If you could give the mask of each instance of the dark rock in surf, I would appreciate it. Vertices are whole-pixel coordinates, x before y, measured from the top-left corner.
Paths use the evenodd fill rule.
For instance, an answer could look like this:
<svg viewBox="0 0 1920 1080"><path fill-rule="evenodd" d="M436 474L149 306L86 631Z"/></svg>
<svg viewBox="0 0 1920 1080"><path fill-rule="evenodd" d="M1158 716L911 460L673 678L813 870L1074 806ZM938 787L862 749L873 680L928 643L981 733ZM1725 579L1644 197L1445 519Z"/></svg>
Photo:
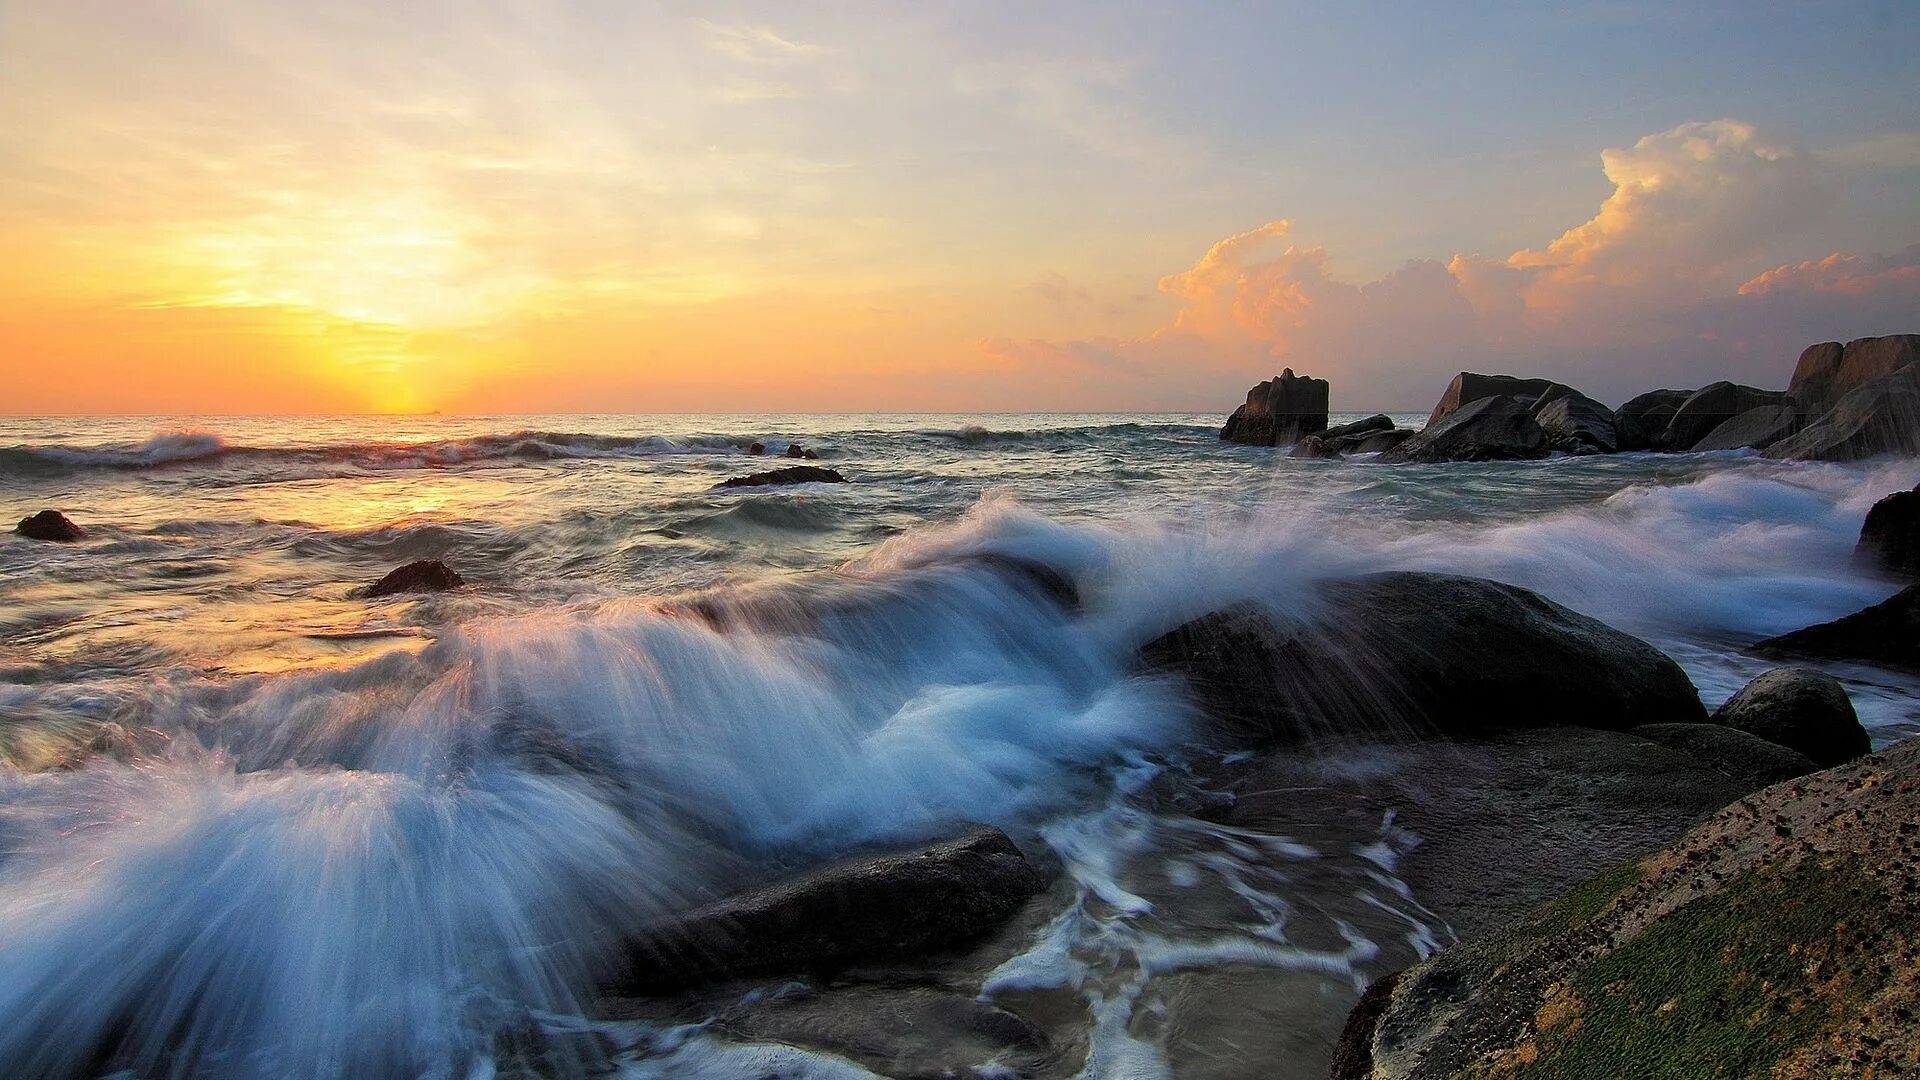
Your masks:
<svg viewBox="0 0 1920 1080"><path fill-rule="evenodd" d="M1390 1005L1393 990L1402 972L1394 972L1372 980L1350 1012L1334 1048L1329 1073L1330 1080L1368 1080L1373 1070L1371 1047L1373 1029Z"/></svg>
<svg viewBox="0 0 1920 1080"><path fill-rule="evenodd" d="M1520 397L1530 403L1538 399L1557 385L1552 380L1537 378L1519 378L1507 375L1487 375L1469 372L1459 372L1450 383L1430 414L1427 425L1431 427L1461 408L1475 401L1495 397Z"/></svg>
<svg viewBox="0 0 1920 1080"><path fill-rule="evenodd" d="M1817 416L1833 408L1849 393L1913 365L1920 357L1920 334L1902 334L1858 339L1843 345L1835 341L1809 346L1798 359L1788 391L1809 414Z"/></svg>
<svg viewBox="0 0 1920 1080"><path fill-rule="evenodd" d="M1444 418L1399 444L1384 455L1388 460L1418 462L1481 461L1546 458L1550 451L1546 432L1530 412L1527 401L1517 397L1481 397L1446 414Z"/></svg>
<svg viewBox="0 0 1920 1080"><path fill-rule="evenodd" d="M1768 458L1803 460L1850 461L1887 453L1920 454L1920 366L1909 365L1883 378L1868 382L1847 393L1828 411L1796 433L1769 446L1763 453Z"/></svg>
<svg viewBox="0 0 1920 1080"><path fill-rule="evenodd" d="M1327 427L1329 386L1325 380L1296 376L1290 367L1279 376L1257 384L1249 390L1245 403L1236 408L1223 427L1220 436L1222 440L1262 446L1292 445L1304 436L1321 432Z"/></svg>
<svg viewBox="0 0 1920 1080"><path fill-rule="evenodd" d="M1843 686L1828 674L1805 668L1779 668L1754 678L1712 715L1712 722L1743 731L1805 755L1822 767L1834 766L1869 752L1872 746Z"/></svg>
<svg viewBox="0 0 1920 1080"><path fill-rule="evenodd" d="M1704 722L1706 713L1681 667L1652 646L1520 588L1475 578L1419 573L1386 573L1322 583L1322 609L1309 621L1287 624L1254 607L1237 607L1204 616L1146 644L1139 653L1143 668L1182 674L1206 714L1221 732L1266 743L1289 744L1320 736L1351 737L1400 730L1466 735L1500 729L1571 725L1619 730L1660 722Z"/></svg>
<svg viewBox="0 0 1920 1080"><path fill-rule="evenodd" d="M1319 433L1321 437L1329 441L1393 430L1394 424L1391 418L1385 414L1376 414L1363 419L1329 427Z"/></svg>
<svg viewBox="0 0 1920 1080"><path fill-rule="evenodd" d="M57 510L47 509L34 514L22 520L16 525L15 532L24 537L36 540L65 543L83 540L87 534L83 529Z"/></svg>
<svg viewBox="0 0 1920 1080"><path fill-rule="evenodd" d="M1790 401L1781 404L1761 406L1728 419L1693 445L1695 451L1708 451L1742 449L1764 449L1794 434L1800 428L1801 416L1797 406Z"/></svg>
<svg viewBox="0 0 1920 1080"><path fill-rule="evenodd" d="M766 452L766 448L764 444L759 442L753 442L747 449L746 453L750 456L763 456Z"/></svg>
<svg viewBox="0 0 1920 1080"><path fill-rule="evenodd" d="M788 444L784 456L790 459L804 459L811 460L819 458L815 451L802 447L799 443Z"/></svg>
<svg viewBox="0 0 1920 1080"><path fill-rule="evenodd" d="M1338 459L1341 455L1329 440L1317 435L1308 435L1298 441L1288 453L1288 457L1311 459Z"/></svg>
<svg viewBox="0 0 1920 1080"><path fill-rule="evenodd" d="M1821 766L1805 754L1744 730L1712 722L1708 723L1666 723L1646 725L1632 729L1632 734L1677 750L1735 779L1758 787L1817 771Z"/></svg>
<svg viewBox="0 0 1920 1080"><path fill-rule="evenodd" d="M1920 815L1920 743L1908 743L1858 761L1773 786L1723 808L1665 849L1601 872L1499 931L1448 949L1402 973L1363 1037L1369 1077L1417 1080L1468 1076L1890 1076L1920 1074L1920 1041L1913 1039L1913 1002L1920 994L1911 930L1920 916L1920 850L1914 844L1913 823Z"/></svg>
<svg viewBox="0 0 1920 1080"><path fill-rule="evenodd" d="M1679 408L1694 392L1686 390L1661 389L1642 394L1623 404L1614 414L1618 451L1642 451L1662 448L1659 443L1662 434Z"/></svg>
<svg viewBox="0 0 1920 1080"><path fill-rule="evenodd" d="M1548 445L1555 450L1574 454L1611 453L1617 449L1618 439L1613 410L1586 395L1557 384L1532 405L1533 416L1546 434Z"/></svg>
<svg viewBox="0 0 1920 1080"><path fill-rule="evenodd" d="M1399 428L1348 437L1339 441L1338 447L1343 453L1352 454L1386 453L1393 450L1415 435L1414 430Z"/></svg>
<svg viewBox="0 0 1920 1080"><path fill-rule="evenodd" d="M1696 448L1696 444L1729 420L1755 409L1788 403L1785 392L1764 390L1724 381L1711 384L1696 391L1680 404L1657 440L1657 447L1673 451L1688 451Z"/></svg>
<svg viewBox="0 0 1920 1080"><path fill-rule="evenodd" d="M1855 550L1857 560L1887 574L1909 578L1920 577L1920 486L1912 490L1897 492L1879 500L1866 515Z"/></svg>
<svg viewBox="0 0 1920 1080"><path fill-rule="evenodd" d="M467 584L463 577L439 560L417 560L393 570L365 590L364 595L371 598L411 592L434 592L451 590Z"/></svg>
<svg viewBox="0 0 1920 1080"><path fill-rule="evenodd" d="M1758 642L1749 649L1757 655L1782 658L1799 658L1858 663L1920 673L1920 585L1911 585L1884 602L1830 622L1807 627Z"/></svg>
<svg viewBox="0 0 1920 1080"><path fill-rule="evenodd" d="M1046 886L1048 876L997 829L980 826L943 842L850 857L786 880L731 897L634 937L626 945L629 962L624 978L608 988L614 992L653 993L719 979L776 974L828 973L865 960L948 951L963 947L1003 923Z"/></svg>
<svg viewBox="0 0 1920 1080"><path fill-rule="evenodd" d="M848 483L847 479L835 470L816 466L792 466L783 468L731 478L721 482L717 488L733 488L763 486L779 486L806 483Z"/></svg>

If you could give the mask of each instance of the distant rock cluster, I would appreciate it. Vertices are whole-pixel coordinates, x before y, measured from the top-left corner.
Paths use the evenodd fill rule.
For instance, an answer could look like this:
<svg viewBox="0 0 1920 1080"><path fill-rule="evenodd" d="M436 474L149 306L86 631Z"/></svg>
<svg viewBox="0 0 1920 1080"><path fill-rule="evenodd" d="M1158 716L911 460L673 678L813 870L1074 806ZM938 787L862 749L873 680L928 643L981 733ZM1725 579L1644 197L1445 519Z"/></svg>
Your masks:
<svg viewBox="0 0 1920 1080"><path fill-rule="evenodd" d="M1778 459L1853 460L1884 453L1920 453L1920 333L1817 344L1802 352L1786 391L1767 390L1724 381L1693 390L1661 389L1642 394L1614 409L1566 385L1544 379L1462 372L1449 383L1422 430L1396 429L1384 414L1328 429L1328 382L1286 372L1253 388L1222 429L1221 439L1257 445L1288 446L1293 457L1331 458L1354 454L1379 454L1382 460L1415 462L1542 459L1552 453L1678 452L1753 449Z"/></svg>

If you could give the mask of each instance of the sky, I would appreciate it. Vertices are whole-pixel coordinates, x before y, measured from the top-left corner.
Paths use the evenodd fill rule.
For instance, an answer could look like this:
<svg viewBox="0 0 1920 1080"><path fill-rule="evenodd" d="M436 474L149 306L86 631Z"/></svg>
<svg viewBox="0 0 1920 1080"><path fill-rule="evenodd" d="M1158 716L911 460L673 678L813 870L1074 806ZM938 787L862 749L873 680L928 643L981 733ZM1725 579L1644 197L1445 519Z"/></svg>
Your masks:
<svg viewBox="0 0 1920 1080"><path fill-rule="evenodd" d="M1780 388L1805 344L1920 328L1920 4L1898 3L1288 4L1057 2L735 4L391 0L307 4L194 0L0 0L0 412L16 414L442 412L1226 410L1282 366L1331 380L1334 409L1426 409L1458 369L1554 376L1606 401L1724 378Z"/></svg>

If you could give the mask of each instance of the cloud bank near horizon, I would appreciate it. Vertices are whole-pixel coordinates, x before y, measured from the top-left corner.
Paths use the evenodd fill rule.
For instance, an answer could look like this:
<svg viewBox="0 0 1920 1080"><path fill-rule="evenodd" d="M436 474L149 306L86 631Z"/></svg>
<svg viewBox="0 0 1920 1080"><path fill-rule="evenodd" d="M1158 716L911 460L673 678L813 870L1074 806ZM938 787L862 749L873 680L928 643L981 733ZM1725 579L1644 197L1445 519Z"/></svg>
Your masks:
<svg viewBox="0 0 1920 1080"><path fill-rule="evenodd" d="M1445 261L1416 258L1374 281L1341 281L1326 248L1300 243L1284 217L1218 241L1188 269L1160 278L1158 291L1178 304L1170 322L1142 338L1061 341L988 339L983 354L1008 369L1095 372L1188 398L1200 387L1227 405L1247 383L1286 366L1333 380L1335 408L1422 407L1458 369L1554 376L1614 402L1650 388L1731 378L1766 386L1783 386L1800 348L1814 341L1920 329L1920 243L1889 253L1819 252L1804 261L1768 265L1765 255L1786 245L1813 246L1808 233L1833 204L1840 175L1859 163L1817 156L1738 119L1684 123L1601 153L1602 168L1613 189L1593 216L1543 245L1496 258L1462 252Z"/></svg>

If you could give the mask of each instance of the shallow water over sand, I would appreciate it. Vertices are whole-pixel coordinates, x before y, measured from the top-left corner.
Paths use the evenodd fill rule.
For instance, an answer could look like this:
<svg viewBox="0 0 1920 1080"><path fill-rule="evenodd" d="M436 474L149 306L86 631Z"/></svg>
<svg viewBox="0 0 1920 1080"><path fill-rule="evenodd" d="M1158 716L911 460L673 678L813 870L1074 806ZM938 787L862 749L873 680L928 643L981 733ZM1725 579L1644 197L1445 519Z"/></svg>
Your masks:
<svg viewBox="0 0 1920 1080"><path fill-rule="evenodd" d="M861 1075L849 1061L737 1037L701 1017L611 1020L590 1015L598 936L857 846L988 821L1065 864L1046 916L979 957L975 993L1047 1019L1049 1054L958 1064L1049 1075L1234 1075L1203 1064L1234 1041L1233 1024L1195 1033L1194 996L1278 1040L1320 1038L1359 984L1448 938L1392 874L1397 845L1418 843L1385 819L1313 839L1242 836L1162 805L1155 791L1202 755L1177 687L1132 673L1133 650L1181 621L1241 598L1297 607L1316 577L1389 568L1453 570L1520 584L1662 645L1686 667L1711 707L1767 665L1740 652L1752 640L1858 609L1894 590L1849 561L1861 517L1877 497L1920 481L1920 464L1792 465L1743 455L1631 456L1428 467L1300 460L1217 441L1215 416L584 417L0 421L0 487L14 516L58 506L93 534L71 547L0 538L0 924L1 1060L29 1073L83 1070L107 1034L131 1032L136 1065L235 1074L470 1074L493 1059L495 1030L530 1010L552 1032L601 1025L613 1062L630 1075ZM1914 684L1882 672L1839 669L1877 741L1920 732ZM809 447L853 484L715 491L718 480L776 464L745 450ZM448 595L364 600L355 591L400 561L444 557L474 584ZM1004 566L1009 557L1067 578L1078 607Z"/></svg>

